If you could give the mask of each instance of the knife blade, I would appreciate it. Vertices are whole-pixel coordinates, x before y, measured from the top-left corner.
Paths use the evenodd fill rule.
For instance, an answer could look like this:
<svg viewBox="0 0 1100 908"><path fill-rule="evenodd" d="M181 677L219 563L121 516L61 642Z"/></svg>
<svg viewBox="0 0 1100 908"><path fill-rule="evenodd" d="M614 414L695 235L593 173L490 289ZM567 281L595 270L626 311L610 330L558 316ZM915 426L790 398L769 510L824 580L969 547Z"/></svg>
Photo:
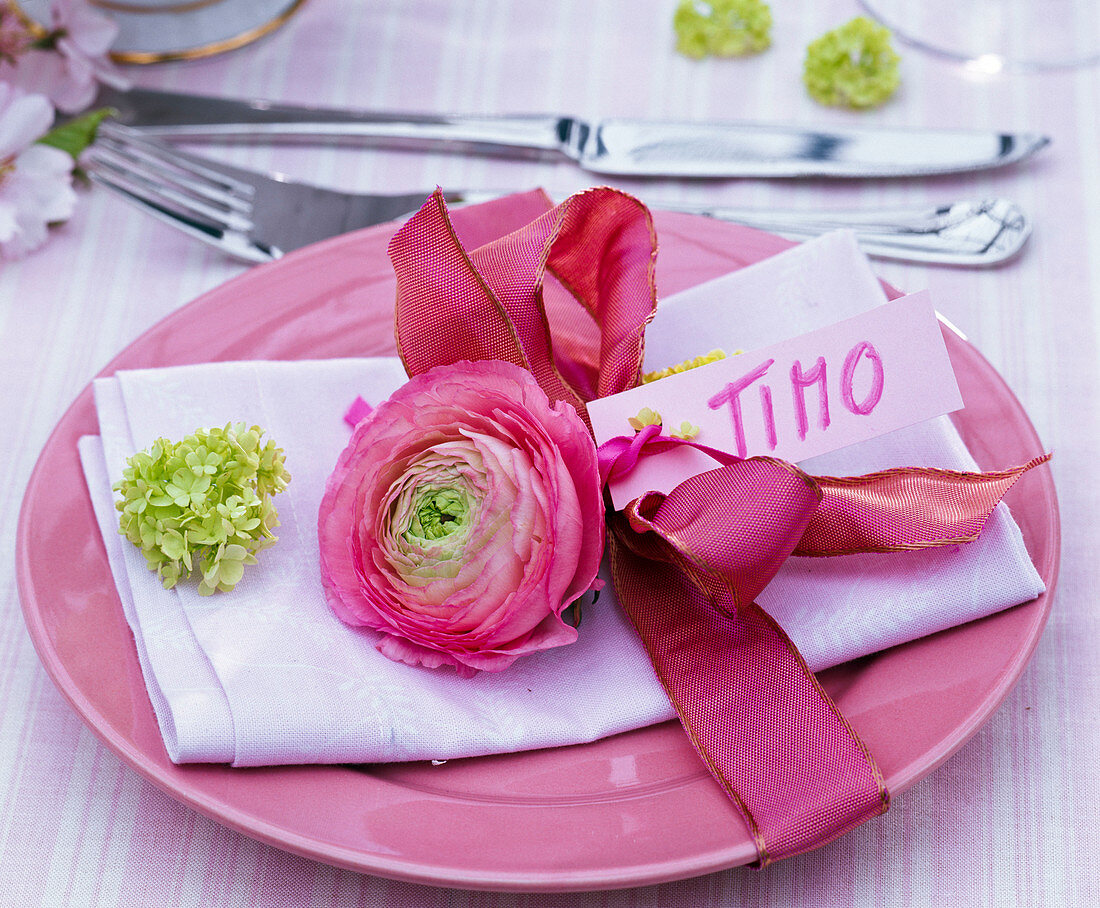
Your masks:
<svg viewBox="0 0 1100 908"><path fill-rule="evenodd" d="M263 100L230 99L137 88L121 90L103 88L95 106L115 108L122 123L163 139L194 141L246 141L353 142L367 146L527 157L566 158L592 173L628 177L732 178L737 177L780 178L816 177L851 178L927 176L991 169L1023 161L1050 142L1041 134L960 130L853 127L810 128L792 125L729 122L653 121L617 118L588 122L574 117L542 115L435 115L343 110L286 105Z"/></svg>

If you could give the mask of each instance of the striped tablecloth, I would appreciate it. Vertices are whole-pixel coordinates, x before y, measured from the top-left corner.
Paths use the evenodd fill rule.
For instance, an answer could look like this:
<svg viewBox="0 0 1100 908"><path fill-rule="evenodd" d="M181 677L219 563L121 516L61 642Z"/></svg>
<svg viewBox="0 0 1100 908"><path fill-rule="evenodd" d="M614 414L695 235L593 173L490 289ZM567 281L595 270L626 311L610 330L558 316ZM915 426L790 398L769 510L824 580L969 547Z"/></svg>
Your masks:
<svg viewBox="0 0 1100 908"><path fill-rule="evenodd" d="M309 0L283 29L252 45L217 58L128 69L138 85L338 105L433 111L550 111L576 114L995 128L1046 132L1054 144L1030 164L994 173L929 180L854 183L734 181L706 184L620 182L652 203L674 198L765 207L896 206L1002 194L1021 204L1035 219L1035 235L1019 261L981 271L881 263L879 274L903 289L931 288L939 309L976 343L1022 400L1054 460L1063 518L1063 568L1051 622L1019 684L989 723L950 761L896 801L890 813L823 849L760 872L739 869L658 886L593 894L520 895L431 888L334 869L255 842L183 807L150 785L106 749L63 700L40 665L23 622L10 554L0 580L0 906L223 906L651 906L1084 905L1100 903L1100 758L1099 496L1094 478L1100 427L1100 68L1029 74L977 75L903 49L903 86L891 104L864 115L820 108L807 97L800 84L801 53L811 39L858 13L854 0L774 2L774 47L756 59L692 62L672 51L672 0L559 0L543 4L480 0ZM77 393L115 353L168 313L246 268L154 222L100 190L82 191L77 215L30 259L0 266L0 541L13 553L20 500L36 458L54 424ZM562 195L594 182L570 164L322 148L254 146L224 150L226 158L346 188L545 188ZM1090 0L1077 0L1072 29L1100 29L1100 12Z"/></svg>

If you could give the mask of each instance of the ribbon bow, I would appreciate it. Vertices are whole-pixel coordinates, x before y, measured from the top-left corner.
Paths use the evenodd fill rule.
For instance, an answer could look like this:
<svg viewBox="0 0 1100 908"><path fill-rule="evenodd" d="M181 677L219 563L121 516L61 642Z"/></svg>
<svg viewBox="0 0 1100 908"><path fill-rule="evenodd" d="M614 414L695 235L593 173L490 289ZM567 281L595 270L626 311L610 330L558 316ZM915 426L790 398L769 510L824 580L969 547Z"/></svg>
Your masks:
<svg viewBox="0 0 1100 908"><path fill-rule="evenodd" d="M718 467L686 480L668 494L648 492L608 518L608 545L616 593L645 647L694 747L742 814L757 846L760 865L818 847L887 809L890 797L874 760L781 629L754 601L789 555L823 556L894 551L966 542L977 538L995 505L1022 473L1049 458L1043 456L1015 469L982 474L923 468L901 468L855 477L811 477L792 464L766 457L743 459L707 449ZM573 196L514 232L467 253L452 227L439 189L394 237L389 250L397 276L395 323L398 348L410 376L462 360L503 359L529 369L552 401L568 400L587 422L586 401L634 387L641 379L645 327L656 308L656 239L649 211L637 200L613 189L594 189ZM615 439L600 448L601 479L632 468L637 459L682 442L649 427L633 438ZM548 307L543 288L551 278L567 289Z"/></svg>

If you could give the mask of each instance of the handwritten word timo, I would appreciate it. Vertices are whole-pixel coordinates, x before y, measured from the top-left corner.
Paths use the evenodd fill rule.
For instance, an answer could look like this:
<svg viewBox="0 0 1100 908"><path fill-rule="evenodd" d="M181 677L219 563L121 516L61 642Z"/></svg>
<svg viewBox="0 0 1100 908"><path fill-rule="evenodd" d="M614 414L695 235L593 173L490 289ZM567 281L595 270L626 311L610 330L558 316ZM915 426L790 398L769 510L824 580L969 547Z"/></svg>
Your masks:
<svg viewBox="0 0 1100 908"><path fill-rule="evenodd" d="M855 416L868 416L882 399L885 382L885 369L881 355L870 341L857 342L848 352L842 365L839 386L841 400L845 408ZM796 430L800 441L804 441L809 431L809 419L806 401L807 391L817 386L817 426L824 431L831 424L827 361L820 355L807 371L797 358L788 371ZM738 455L746 458L748 451L742 408L742 394L763 379L775 363L775 358L769 358L754 369L728 384L718 393L708 399L707 404L714 411L727 405ZM765 436L770 449L774 451L779 443L771 385L760 382L758 392ZM871 370L870 385L861 400L856 400L855 384L856 372L862 362Z"/></svg>

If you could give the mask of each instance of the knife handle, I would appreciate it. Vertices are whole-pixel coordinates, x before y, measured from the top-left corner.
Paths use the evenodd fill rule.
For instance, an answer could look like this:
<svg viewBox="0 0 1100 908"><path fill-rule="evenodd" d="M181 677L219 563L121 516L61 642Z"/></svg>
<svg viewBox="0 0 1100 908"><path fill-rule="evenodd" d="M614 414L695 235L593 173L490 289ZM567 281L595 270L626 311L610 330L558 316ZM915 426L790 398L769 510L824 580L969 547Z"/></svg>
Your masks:
<svg viewBox="0 0 1100 908"><path fill-rule="evenodd" d="M335 110L165 93L143 88L113 93L111 99L123 125L139 125L144 135L179 140L210 141L345 141L363 145L414 150L440 150L526 157L537 157L566 153L583 140L576 132L587 127L570 118L545 115L490 116L406 114Z"/></svg>

